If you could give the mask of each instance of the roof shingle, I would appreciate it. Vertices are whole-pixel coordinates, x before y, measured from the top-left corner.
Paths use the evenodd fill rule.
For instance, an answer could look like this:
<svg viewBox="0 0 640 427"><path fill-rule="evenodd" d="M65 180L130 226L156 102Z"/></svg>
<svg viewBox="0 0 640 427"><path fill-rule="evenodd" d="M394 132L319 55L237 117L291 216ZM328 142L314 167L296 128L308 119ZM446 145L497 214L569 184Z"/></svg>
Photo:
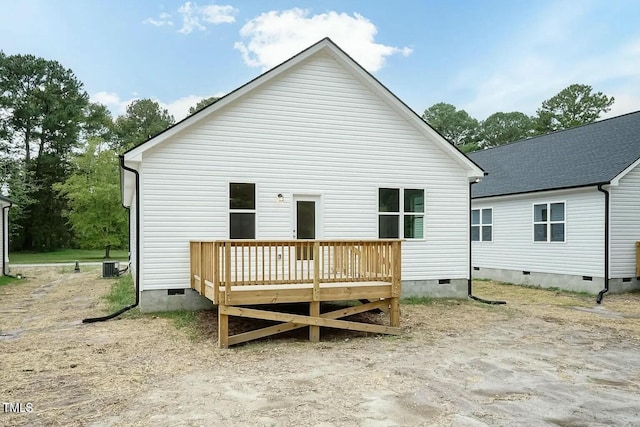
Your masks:
<svg viewBox="0 0 640 427"><path fill-rule="evenodd" d="M640 111L569 129L556 132L469 154L469 157L488 173L481 182L472 186L472 197L477 198L585 186L608 183L633 163L640 158Z"/></svg>

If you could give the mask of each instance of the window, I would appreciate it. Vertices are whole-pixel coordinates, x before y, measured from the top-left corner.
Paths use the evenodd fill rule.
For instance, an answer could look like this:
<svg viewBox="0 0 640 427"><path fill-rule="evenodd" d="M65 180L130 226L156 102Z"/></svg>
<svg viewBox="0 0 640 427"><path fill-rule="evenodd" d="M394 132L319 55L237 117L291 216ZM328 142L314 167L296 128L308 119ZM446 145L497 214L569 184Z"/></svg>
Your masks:
<svg viewBox="0 0 640 427"><path fill-rule="evenodd" d="M565 203L562 202L558 203L534 204L534 242L565 242Z"/></svg>
<svg viewBox="0 0 640 427"><path fill-rule="evenodd" d="M396 238L419 239L424 238L424 218L425 206L424 189L419 189L379 188L379 238Z"/></svg>
<svg viewBox="0 0 640 427"><path fill-rule="evenodd" d="M471 241L492 241L492 208L485 208L483 209L473 209L471 213Z"/></svg>
<svg viewBox="0 0 640 427"><path fill-rule="evenodd" d="M230 225L229 230L230 239L255 239L255 184L241 183L230 183L229 192Z"/></svg>

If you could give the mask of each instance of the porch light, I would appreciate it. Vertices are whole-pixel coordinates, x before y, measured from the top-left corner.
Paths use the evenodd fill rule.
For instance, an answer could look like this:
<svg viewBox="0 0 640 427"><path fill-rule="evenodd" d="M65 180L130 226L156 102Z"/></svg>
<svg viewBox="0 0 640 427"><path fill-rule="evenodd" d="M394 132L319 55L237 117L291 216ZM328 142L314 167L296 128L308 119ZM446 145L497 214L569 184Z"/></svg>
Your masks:
<svg viewBox="0 0 640 427"><path fill-rule="evenodd" d="M277 196L277 201L280 202L284 202L284 197L280 192Z"/></svg>

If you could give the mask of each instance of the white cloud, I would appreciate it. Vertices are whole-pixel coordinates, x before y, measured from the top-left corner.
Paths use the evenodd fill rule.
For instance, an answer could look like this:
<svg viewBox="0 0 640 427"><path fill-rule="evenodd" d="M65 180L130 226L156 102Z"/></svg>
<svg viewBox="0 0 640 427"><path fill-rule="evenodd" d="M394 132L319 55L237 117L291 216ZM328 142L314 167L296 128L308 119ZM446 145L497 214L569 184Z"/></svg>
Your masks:
<svg viewBox="0 0 640 427"><path fill-rule="evenodd" d="M612 106L610 111L602 115L601 118L606 118L613 117L640 110L640 95L631 95L627 93L622 93L612 92L608 94L614 96L615 100L614 104Z"/></svg>
<svg viewBox="0 0 640 427"><path fill-rule="evenodd" d="M143 24L150 24L156 26L162 26L166 25L169 26L173 26L173 22L171 19L171 14L164 12L159 15L158 19L150 18L148 18L143 21Z"/></svg>
<svg viewBox="0 0 640 427"><path fill-rule="evenodd" d="M167 102L162 101L156 98L151 98L155 101L163 108L167 109L169 113L174 117L176 121L181 120L187 116L189 108L194 106L201 100L212 96L219 97L224 96L224 93L220 92L215 94L203 96L197 95L190 95ZM122 100L119 95L113 92L99 92L91 96L91 101L103 104L107 107L115 118L126 113L127 106L136 100L141 98L136 96L126 100Z"/></svg>
<svg viewBox="0 0 640 427"><path fill-rule="evenodd" d="M378 30L371 21L356 13L352 16L344 13L331 12L310 16L308 10L296 8L287 11L271 11L257 16L242 27L240 34L246 41L236 42L234 47L240 51L246 64L253 67L261 67L265 70L277 65L303 49L325 37L329 37L366 69L372 72L379 70L384 64L387 57L396 54L409 55L413 50L407 47L401 48L375 43L374 39Z"/></svg>
<svg viewBox="0 0 640 427"><path fill-rule="evenodd" d="M205 24L209 23L215 25L225 23L231 23L235 22L235 16L239 10L229 5L215 5L199 6L194 2L187 2L178 8L178 13L182 16L183 22L183 26L177 31L184 34L188 34L196 30L205 31L207 28Z"/></svg>
<svg viewBox="0 0 640 427"><path fill-rule="evenodd" d="M218 5L214 4L198 6L197 3L188 1L179 7L174 14L164 12L160 14L158 18L148 18L143 21L143 24L148 24L156 26L174 26L173 18L175 14L177 19L182 19L182 25L177 31L184 34L188 34L196 30L203 31L207 29L207 24L211 24L215 25L235 22L235 16L239 10L229 5Z"/></svg>
<svg viewBox="0 0 640 427"><path fill-rule="evenodd" d="M202 6L200 9L200 12L204 21L214 24L229 23L235 22L235 16L238 12L237 9L229 5L210 5L206 6Z"/></svg>
<svg viewBox="0 0 640 427"><path fill-rule="evenodd" d="M181 120L187 116L189 108L194 106L200 101L207 96L192 95L188 95L169 102L164 102L157 100L161 107L166 108L169 112L177 121Z"/></svg>
<svg viewBox="0 0 640 427"><path fill-rule="evenodd" d="M117 93L112 92L108 92L102 91L94 94L90 97L92 102L100 103L106 106L112 114L114 118L125 113L128 105L137 98L133 98L126 100L122 100Z"/></svg>

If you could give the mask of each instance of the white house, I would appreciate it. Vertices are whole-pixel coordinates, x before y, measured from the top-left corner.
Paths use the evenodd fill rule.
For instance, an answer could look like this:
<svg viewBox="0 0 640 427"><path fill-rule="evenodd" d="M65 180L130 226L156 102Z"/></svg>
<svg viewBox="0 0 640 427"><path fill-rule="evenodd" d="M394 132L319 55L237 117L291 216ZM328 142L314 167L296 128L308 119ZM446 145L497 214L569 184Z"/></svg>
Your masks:
<svg viewBox="0 0 640 427"><path fill-rule="evenodd" d="M8 216L8 212L13 203L11 200L3 196L0 196L1 222L0 220L0 243L1 265L1 271L2 275L7 275L9 272L9 237Z"/></svg>
<svg viewBox="0 0 640 427"><path fill-rule="evenodd" d="M474 153L469 156L489 174L479 183L473 185L472 226L474 278L489 278L512 283L537 285L599 294L598 302L605 291L618 292L640 288L636 266L636 242L640 240L640 111Z"/></svg>
<svg viewBox="0 0 640 427"><path fill-rule="evenodd" d="M148 141L126 152L121 160L123 203L130 207L132 270L140 291L140 307L144 311L202 307L210 302L190 290L189 241L224 239L294 239L298 238L351 239L404 238L402 249L403 294L466 297L469 272L469 182L483 176L482 170L443 138L408 107L329 39L324 39Z"/></svg>

